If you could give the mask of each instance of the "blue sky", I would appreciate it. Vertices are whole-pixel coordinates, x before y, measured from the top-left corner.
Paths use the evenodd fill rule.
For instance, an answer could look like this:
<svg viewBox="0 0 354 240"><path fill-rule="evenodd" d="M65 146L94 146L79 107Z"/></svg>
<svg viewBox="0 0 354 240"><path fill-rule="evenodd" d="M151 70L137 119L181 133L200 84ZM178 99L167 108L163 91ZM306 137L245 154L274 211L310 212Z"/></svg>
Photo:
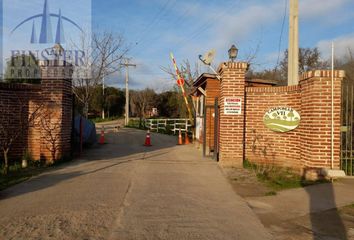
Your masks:
<svg viewBox="0 0 354 240"><path fill-rule="evenodd" d="M132 48L129 54L138 65L137 69L131 69L132 85L137 88L152 87L158 90L164 90L173 84L168 75L161 71L160 66L170 66L169 51L173 52L178 62L187 59L192 63L198 62L198 55L204 53L210 49L216 49L217 53L215 65L227 59L227 51L233 43L239 48L239 60L246 60L255 53L255 58L252 62L255 69L271 68L276 65L279 53L279 40L282 35L281 48L281 53L287 48L288 36L288 8L285 12L285 4L290 0L226 0L222 1L214 0L132 0L128 1L100 0L93 0L93 26L118 32L123 35ZM300 42L300 47L319 47L324 58L329 57L330 41L335 41L337 57L343 56L349 46L354 49L354 0L299 0L300 8L299 12ZM123 75L118 75L111 83L123 82ZM283 34L281 35L284 13L285 17Z"/></svg>
<svg viewBox="0 0 354 240"><path fill-rule="evenodd" d="M137 65L137 69L130 69L131 81L131 88L139 88L150 87L160 91L169 89L174 83L167 74L160 69L161 66L172 66L168 53L173 52L178 62L188 59L193 65L198 62L198 55L206 52L211 49L215 49L218 53L213 64L217 65L221 62L227 60L227 51L233 43L240 49L238 60L246 60L251 56L256 56L252 61L252 67L256 69L271 68L276 65L279 52L279 43L281 38L280 52L287 48L288 34L288 9L285 8L289 0L223 0L128 0L92 0L92 26L94 30L103 31L107 30L123 35L126 43L130 48L129 56ZM331 40L335 42L337 58L343 56L350 46L354 52L354 0L299 0L300 4L300 47L319 47L324 59L329 57ZM64 13L76 21L90 17L85 0L76 0L61 7ZM124 71L109 78L108 84L123 87ZM39 6L43 6L43 0L2 0L8 2L16 8L23 8L22 2L36 2ZM57 9L59 5L66 1L49 0L52 9ZM27 17L36 12L34 8L26 7L23 15ZM283 34L281 34L284 15L285 17Z"/></svg>

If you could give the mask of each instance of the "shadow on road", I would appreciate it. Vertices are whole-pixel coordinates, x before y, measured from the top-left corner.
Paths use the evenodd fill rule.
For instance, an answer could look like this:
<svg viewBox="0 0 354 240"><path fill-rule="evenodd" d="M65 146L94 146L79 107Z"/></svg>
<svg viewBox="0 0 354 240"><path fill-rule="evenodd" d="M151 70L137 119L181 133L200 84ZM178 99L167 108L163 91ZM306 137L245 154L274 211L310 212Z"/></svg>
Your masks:
<svg viewBox="0 0 354 240"><path fill-rule="evenodd" d="M65 173L47 173L29 181L0 192L0 200L7 199L21 195L42 190L56 185L63 182L73 179L77 177L93 174L119 165L138 160L139 159L132 159L118 162L100 167L94 168L93 170L85 172L81 171L76 171Z"/></svg>
<svg viewBox="0 0 354 240"><path fill-rule="evenodd" d="M329 238L346 240L348 239L345 226L336 208L334 189L332 182L327 184L322 184L319 186L309 186L304 188L309 196L310 206L310 214L311 228L314 240L330 239ZM329 209L333 209L330 211L326 211L324 216L324 212L320 210L324 208Z"/></svg>
<svg viewBox="0 0 354 240"><path fill-rule="evenodd" d="M176 146L177 138L178 137L154 133L151 133L151 139L152 147L146 147L144 146L146 135L146 131L139 130L126 128L121 130L117 133L109 133L104 136L106 141L104 145L97 144L83 154L81 158L90 161L103 160L107 160L115 158L120 158L128 156L135 154L152 152L155 151L170 148Z"/></svg>
<svg viewBox="0 0 354 240"><path fill-rule="evenodd" d="M103 145L96 145L89 149L80 157L80 161L75 160L54 170L46 172L46 173L21 184L0 192L0 200L6 199L51 187L65 181L78 177L97 173L119 165L126 164L130 162L142 160L163 155L172 150L170 148L176 145L175 138L176 137L158 134L152 134L151 138L153 146L149 147L143 146L146 134L147 132L133 129L124 129L117 133L111 133L106 135L107 143ZM84 166L83 170L77 171L76 167L84 163L90 163ZM73 167L73 169L69 169L68 167Z"/></svg>

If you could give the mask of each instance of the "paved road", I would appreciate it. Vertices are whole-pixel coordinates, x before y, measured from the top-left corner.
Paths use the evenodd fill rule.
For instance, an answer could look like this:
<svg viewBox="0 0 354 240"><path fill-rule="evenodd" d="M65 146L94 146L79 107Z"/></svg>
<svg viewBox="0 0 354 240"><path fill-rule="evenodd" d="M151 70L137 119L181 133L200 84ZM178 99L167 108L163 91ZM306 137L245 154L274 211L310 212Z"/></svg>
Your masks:
<svg viewBox="0 0 354 240"><path fill-rule="evenodd" d="M85 156L59 169L44 174L0 193L0 239L81 239L110 239L114 240L145 239L153 240L164 239L168 240L199 239L225 240L230 239L270 239L269 235L244 200L235 194L215 162L199 157L200 153L192 146L176 146L174 137L152 134L153 147L147 148L142 146L145 132L125 129L117 133L111 133L108 137L108 144L98 146L87 152Z"/></svg>

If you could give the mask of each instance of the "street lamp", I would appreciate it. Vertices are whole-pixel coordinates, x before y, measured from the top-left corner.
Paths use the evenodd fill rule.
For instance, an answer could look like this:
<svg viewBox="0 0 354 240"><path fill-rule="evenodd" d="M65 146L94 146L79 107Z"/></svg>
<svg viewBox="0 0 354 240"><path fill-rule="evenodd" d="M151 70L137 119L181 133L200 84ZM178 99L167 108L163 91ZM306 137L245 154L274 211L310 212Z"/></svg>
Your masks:
<svg viewBox="0 0 354 240"><path fill-rule="evenodd" d="M238 52L238 50L235 45L232 45L230 49L228 51L230 60L232 61L230 62L235 62L233 61L237 58Z"/></svg>

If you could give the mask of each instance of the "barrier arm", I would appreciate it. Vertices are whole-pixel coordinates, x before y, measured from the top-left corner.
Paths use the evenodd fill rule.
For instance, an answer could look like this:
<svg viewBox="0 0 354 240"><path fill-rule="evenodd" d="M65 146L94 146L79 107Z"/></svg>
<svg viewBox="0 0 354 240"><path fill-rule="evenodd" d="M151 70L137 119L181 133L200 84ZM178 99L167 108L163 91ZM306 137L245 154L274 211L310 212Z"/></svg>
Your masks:
<svg viewBox="0 0 354 240"><path fill-rule="evenodd" d="M184 99L188 112L189 118L190 121L192 126L194 126L194 121L193 114L192 114L190 105L188 101L187 95L184 86L184 80L181 76L175 59L173 53L170 53L170 56L172 60L177 77L177 84L180 86Z"/></svg>

